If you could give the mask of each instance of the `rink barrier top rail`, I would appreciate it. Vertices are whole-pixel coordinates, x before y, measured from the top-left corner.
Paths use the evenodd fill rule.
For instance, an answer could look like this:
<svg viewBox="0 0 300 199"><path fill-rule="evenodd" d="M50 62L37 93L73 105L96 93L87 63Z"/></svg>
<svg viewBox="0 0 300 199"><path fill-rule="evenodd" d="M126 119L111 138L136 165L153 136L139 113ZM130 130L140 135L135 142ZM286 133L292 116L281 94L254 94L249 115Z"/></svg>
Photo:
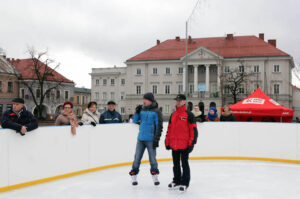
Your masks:
<svg viewBox="0 0 300 199"><path fill-rule="evenodd" d="M138 131L138 125L132 124L116 124L114 125L98 125L94 127L87 125L78 128L76 137L71 135L69 126L63 126L41 127L25 136L21 136L10 130L6 129L0 129L0 192L8 191L78 175L101 170L123 166L130 166L132 163ZM219 122L217 123L198 123L199 136L197 145L191 155L190 160L239 160L268 161L285 163L300 164L300 124L276 123L243 123L239 122L233 123L228 122L224 123ZM158 162L172 161L170 151L165 150L164 143L164 138L167 126L164 122L164 130L157 153ZM142 163L148 163L147 156L145 153Z"/></svg>

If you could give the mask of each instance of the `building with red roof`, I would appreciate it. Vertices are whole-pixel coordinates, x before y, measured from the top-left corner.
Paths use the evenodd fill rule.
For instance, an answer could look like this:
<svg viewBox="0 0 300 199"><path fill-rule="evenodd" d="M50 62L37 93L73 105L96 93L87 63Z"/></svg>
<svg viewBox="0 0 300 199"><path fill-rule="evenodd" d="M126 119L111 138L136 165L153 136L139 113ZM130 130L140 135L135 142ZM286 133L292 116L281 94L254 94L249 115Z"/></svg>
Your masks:
<svg viewBox="0 0 300 199"><path fill-rule="evenodd" d="M154 46L126 60L126 114L131 112L140 101L144 93L149 92L154 93L165 116L170 115L173 109L173 104L169 102L179 93L184 93L188 96L188 100L195 105L202 101L207 108L211 104L216 104L218 108L223 104L229 104L233 103L232 96L229 90L225 89L228 82L224 81L223 75L235 70L251 74L239 87L239 100L243 99L258 88L283 105L292 108L291 70L294 66L293 58L289 54L278 48L275 39L265 41L264 34L261 33L257 36L238 36L231 34L221 37L195 38L190 37L186 40L178 37L161 42L158 39ZM118 78L113 76L101 79L96 74L92 76L92 100L93 98L93 93L97 92L101 97L101 81L107 81L108 78ZM100 81L100 86L95 87L95 83ZM187 57L185 46L187 42ZM116 73L115 69L111 69Z"/></svg>

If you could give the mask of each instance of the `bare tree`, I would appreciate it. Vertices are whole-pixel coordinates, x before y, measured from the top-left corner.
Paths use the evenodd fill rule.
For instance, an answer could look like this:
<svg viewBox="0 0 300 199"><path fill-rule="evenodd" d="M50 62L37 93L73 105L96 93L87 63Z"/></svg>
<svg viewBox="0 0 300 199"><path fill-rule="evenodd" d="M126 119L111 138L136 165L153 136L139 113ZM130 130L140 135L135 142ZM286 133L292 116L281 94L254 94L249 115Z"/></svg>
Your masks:
<svg viewBox="0 0 300 199"><path fill-rule="evenodd" d="M55 78L55 74L60 64L49 58L48 55L48 51L38 52L32 47L28 47L27 52L29 55L31 60L26 67L25 71L32 72L30 77L23 77L22 74L18 77L20 83L24 85L28 89L33 101L36 106L37 110L37 115L38 119L42 119L43 108L43 104L45 99L47 95L50 95L51 91L56 89L62 85L63 79L59 79ZM39 89L39 92L35 92L34 88Z"/></svg>
<svg viewBox="0 0 300 199"><path fill-rule="evenodd" d="M235 68L225 72L222 72L221 78L223 83L223 88L229 90L233 99L233 102L236 103L238 102L238 97L242 92L242 90L244 90L243 94L248 88L247 83L249 77L254 75L255 73L250 71L250 66L245 66L243 61L239 61L240 64L238 68ZM241 88L242 85L245 85L244 89Z"/></svg>

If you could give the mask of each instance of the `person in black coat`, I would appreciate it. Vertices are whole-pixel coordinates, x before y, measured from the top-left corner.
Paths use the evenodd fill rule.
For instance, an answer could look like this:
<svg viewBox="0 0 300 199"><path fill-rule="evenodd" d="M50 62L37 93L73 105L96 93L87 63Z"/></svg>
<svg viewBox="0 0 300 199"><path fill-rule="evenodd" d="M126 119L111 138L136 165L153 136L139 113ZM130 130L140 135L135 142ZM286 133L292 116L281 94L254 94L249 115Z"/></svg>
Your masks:
<svg viewBox="0 0 300 199"><path fill-rule="evenodd" d="M232 114L230 107L227 105L225 105L223 111L223 112L220 118L220 121L236 121L236 117Z"/></svg>
<svg viewBox="0 0 300 199"><path fill-rule="evenodd" d="M3 114L2 121L2 127L4 128L8 128L14 130L18 133L19 133L23 136L24 135L28 132L38 128L38 123L36 119L32 114L32 113L26 110L24 106L24 100L20 98L17 98L12 101L13 105L12 109L8 110Z"/></svg>
<svg viewBox="0 0 300 199"><path fill-rule="evenodd" d="M107 103L108 109L108 110L101 114L99 121L100 124L118 123L122 123L123 122L122 119L121 115L115 110L116 106L116 103L114 101L110 101Z"/></svg>

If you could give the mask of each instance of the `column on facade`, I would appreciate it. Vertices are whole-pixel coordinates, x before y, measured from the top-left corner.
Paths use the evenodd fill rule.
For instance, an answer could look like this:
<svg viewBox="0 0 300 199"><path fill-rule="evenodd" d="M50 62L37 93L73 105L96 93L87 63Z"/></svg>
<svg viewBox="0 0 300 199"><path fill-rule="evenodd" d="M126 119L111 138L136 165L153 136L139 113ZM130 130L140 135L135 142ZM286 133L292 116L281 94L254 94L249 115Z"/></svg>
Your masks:
<svg viewBox="0 0 300 199"><path fill-rule="evenodd" d="M217 90L219 93L221 89L220 88L220 75L222 74L221 69L221 68L220 64L217 64Z"/></svg>
<svg viewBox="0 0 300 199"><path fill-rule="evenodd" d="M194 69L194 92L196 93L198 90L198 65L193 65Z"/></svg>
<svg viewBox="0 0 300 199"><path fill-rule="evenodd" d="M205 80L206 90L206 94L209 94L210 88L209 81L210 83L209 76L209 69L210 65L209 64L205 64L206 70L206 76Z"/></svg>
<svg viewBox="0 0 300 199"><path fill-rule="evenodd" d="M187 92L187 88L186 90L187 86L187 66L185 65L183 65L183 93L186 93Z"/></svg>

